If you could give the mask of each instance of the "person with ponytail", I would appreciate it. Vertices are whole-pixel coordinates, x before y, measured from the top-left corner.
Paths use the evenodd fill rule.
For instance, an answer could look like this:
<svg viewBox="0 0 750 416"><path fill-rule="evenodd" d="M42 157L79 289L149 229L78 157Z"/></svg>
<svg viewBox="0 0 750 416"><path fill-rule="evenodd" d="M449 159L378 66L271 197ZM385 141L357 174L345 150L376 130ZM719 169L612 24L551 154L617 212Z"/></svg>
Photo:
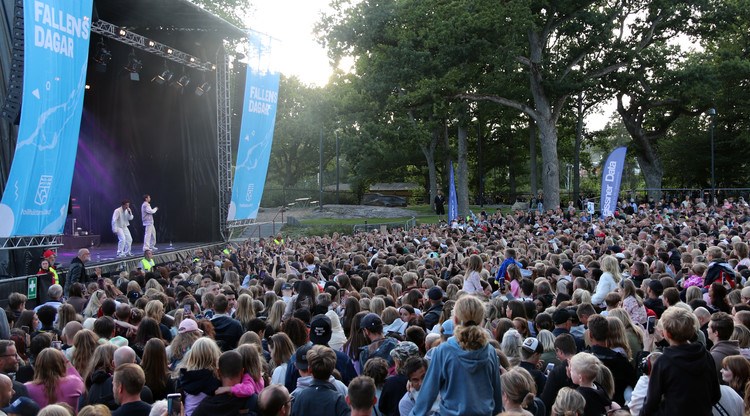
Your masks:
<svg viewBox="0 0 750 416"><path fill-rule="evenodd" d="M502 401L505 412L511 413L515 415L534 416L534 414L527 410L534 400L536 389L536 385L530 373L525 369L521 367L514 367L500 376L503 388L502 393Z"/></svg>
<svg viewBox="0 0 750 416"><path fill-rule="evenodd" d="M417 415L427 414L438 396L441 398L439 415L443 416L460 415L478 415L497 414L503 410L499 365L496 351L489 343L489 334L480 326L484 319L484 307L482 302L474 296L468 295L460 298L456 303L453 310L454 336L436 347L412 414Z"/></svg>

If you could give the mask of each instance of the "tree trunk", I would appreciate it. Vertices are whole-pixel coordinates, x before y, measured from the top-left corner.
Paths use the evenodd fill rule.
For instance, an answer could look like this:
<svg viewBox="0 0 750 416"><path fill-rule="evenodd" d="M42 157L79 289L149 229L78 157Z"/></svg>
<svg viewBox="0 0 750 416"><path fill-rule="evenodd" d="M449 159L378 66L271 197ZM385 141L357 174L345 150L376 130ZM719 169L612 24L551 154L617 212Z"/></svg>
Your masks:
<svg viewBox="0 0 750 416"><path fill-rule="evenodd" d="M533 119L529 117L529 138L530 160L530 178L531 192L532 196L536 196L538 192L538 181L537 174L538 170L537 161L537 153L536 142L537 138L536 125Z"/></svg>
<svg viewBox="0 0 750 416"><path fill-rule="evenodd" d="M578 108L575 143L573 169L573 197L574 205L577 205L580 197L580 152L583 138L584 122L584 113L583 98L581 94L578 97L577 109Z"/></svg>
<svg viewBox="0 0 750 416"><path fill-rule="evenodd" d="M651 155L643 155L640 151L636 154L636 158L642 171L648 192L648 197L653 199L658 202L661 198L662 192L663 167L660 158L655 153Z"/></svg>
<svg viewBox="0 0 750 416"><path fill-rule="evenodd" d="M437 194L437 177L435 157L435 150L440 137L439 130L433 133L429 146L420 143L420 149L425 157L428 166L430 198L428 203L432 206L434 200Z"/></svg>
<svg viewBox="0 0 750 416"><path fill-rule="evenodd" d="M517 185L516 176L517 172L514 166L515 165L513 148L513 143L514 139L510 134L508 135L509 141L508 139L507 156L508 166L509 182L510 200L511 204L516 201L517 197Z"/></svg>
<svg viewBox="0 0 750 416"><path fill-rule="evenodd" d="M458 126L458 166L456 174L456 189L458 208L458 212L461 217L466 217L469 213L468 180L468 146L467 144L468 132L466 127L463 123Z"/></svg>
<svg viewBox="0 0 750 416"><path fill-rule="evenodd" d="M559 208L560 204L560 185L559 166L557 146L558 141L556 124L545 119L543 122L538 124L542 158L542 181L544 206L546 210Z"/></svg>

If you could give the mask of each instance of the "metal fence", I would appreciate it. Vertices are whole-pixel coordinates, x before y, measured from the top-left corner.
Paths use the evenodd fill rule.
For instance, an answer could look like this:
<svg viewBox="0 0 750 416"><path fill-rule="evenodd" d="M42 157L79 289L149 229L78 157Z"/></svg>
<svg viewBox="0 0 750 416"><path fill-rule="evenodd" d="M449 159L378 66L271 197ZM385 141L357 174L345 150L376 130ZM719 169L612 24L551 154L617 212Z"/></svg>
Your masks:
<svg viewBox="0 0 750 416"><path fill-rule="evenodd" d="M374 230L380 230L384 227L389 231L396 228L402 228L407 231L413 228L417 225L415 216L405 221L397 222L386 222L370 223L366 221L364 224L357 224L353 226L353 233L364 232L370 232Z"/></svg>
<svg viewBox="0 0 750 416"><path fill-rule="evenodd" d="M308 189L294 188L290 189L276 188L265 188L260 206L268 207L289 206L297 206L306 207L319 205L321 201L321 194L319 189ZM323 190L322 195L322 204L336 204L355 205L360 203L359 199L355 193L350 191Z"/></svg>

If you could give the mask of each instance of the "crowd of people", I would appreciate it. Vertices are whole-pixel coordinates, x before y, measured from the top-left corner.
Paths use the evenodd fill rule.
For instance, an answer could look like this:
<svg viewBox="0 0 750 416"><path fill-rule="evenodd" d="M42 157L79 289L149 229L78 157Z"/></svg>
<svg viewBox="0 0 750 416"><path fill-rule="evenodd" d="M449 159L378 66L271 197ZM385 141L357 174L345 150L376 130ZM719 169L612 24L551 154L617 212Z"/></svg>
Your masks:
<svg viewBox="0 0 750 416"><path fill-rule="evenodd" d="M290 239L281 235L227 246L220 252L198 251L185 262L154 265L149 271L136 270L109 277L86 272L87 251L79 253L78 269L72 280L57 271L44 304L28 309L24 294L11 293L0 331L0 381L0 406L7 415L98 415L426 415L745 415L750 405L750 249L750 208L741 200L713 208L687 198L686 203L636 207L602 220L575 209L487 214L417 228Z"/></svg>

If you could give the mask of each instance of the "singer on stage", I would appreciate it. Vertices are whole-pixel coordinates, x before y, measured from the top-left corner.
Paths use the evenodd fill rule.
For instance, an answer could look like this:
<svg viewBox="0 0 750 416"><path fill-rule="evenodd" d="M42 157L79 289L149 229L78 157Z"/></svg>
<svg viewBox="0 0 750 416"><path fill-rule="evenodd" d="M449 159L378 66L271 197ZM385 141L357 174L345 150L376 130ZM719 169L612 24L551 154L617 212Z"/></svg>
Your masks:
<svg viewBox="0 0 750 416"><path fill-rule="evenodd" d="M152 208L150 204L151 199L150 195L146 194L142 197L144 201L141 207L142 222L145 229L144 232L144 238L143 249L144 253L148 250L156 250L156 234L153 215L158 211L158 207Z"/></svg>
<svg viewBox="0 0 750 416"><path fill-rule="evenodd" d="M117 257L123 257L132 256L131 250L132 238L131 234L128 228L129 222L134 219L130 206L130 202L127 200L123 200L121 206L114 210L112 218L112 230L118 237Z"/></svg>

